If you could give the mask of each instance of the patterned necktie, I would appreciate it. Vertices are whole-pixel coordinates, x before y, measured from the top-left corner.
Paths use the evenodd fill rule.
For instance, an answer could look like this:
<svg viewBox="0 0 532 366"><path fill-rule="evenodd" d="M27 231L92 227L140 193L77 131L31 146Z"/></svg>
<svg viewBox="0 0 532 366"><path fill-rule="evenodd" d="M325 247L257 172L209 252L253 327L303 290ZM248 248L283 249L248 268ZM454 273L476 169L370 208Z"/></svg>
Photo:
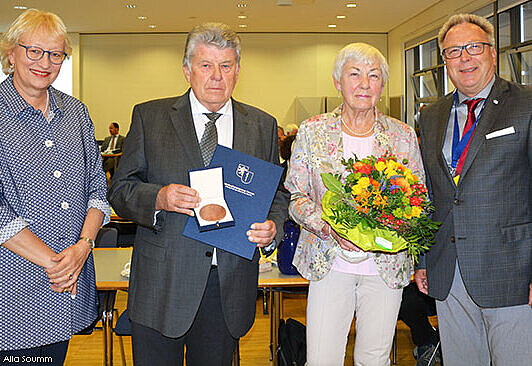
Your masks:
<svg viewBox="0 0 532 366"><path fill-rule="evenodd" d="M110 150L114 150L115 146L115 136L112 136L110 147Z"/></svg>
<svg viewBox="0 0 532 366"><path fill-rule="evenodd" d="M466 100L464 102L468 107L468 113L462 136L466 134L476 121L475 110L480 103L484 99L482 98ZM456 169L455 176L459 176L463 167L468 150L471 139L473 135L471 136L458 161Z"/></svg>
<svg viewBox="0 0 532 366"><path fill-rule="evenodd" d="M217 129L215 123L222 114L213 112L214 113L203 113L208 117L209 121L205 126L205 130L200 142L200 148L205 167L209 165L217 145L218 141Z"/></svg>

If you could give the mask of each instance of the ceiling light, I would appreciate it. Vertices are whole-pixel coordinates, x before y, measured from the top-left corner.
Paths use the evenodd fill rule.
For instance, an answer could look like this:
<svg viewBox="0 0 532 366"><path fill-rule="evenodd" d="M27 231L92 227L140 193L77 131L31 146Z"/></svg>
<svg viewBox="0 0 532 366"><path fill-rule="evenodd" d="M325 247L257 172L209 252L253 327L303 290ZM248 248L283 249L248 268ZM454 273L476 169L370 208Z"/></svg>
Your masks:
<svg viewBox="0 0 532 366"><path fill-rule="evenodd" d="M241 28L247 28L247 25L245 24L239 24L238 27Z"/></svg>
<svg viewBox="0 0 532 366"><path fill-rule="evenodd" d="M238 2L237 7L242 8L248 7L247 6L247 4L242 2L240 3L239 4Z"/></svg>
<svg viewBox="0 0 532 366"><path fill-rule="evenodd" d="M346 6L348 8L353 8L357 7L357 4L353 2L349 2L351 3L347 3Z"/></svg>
<svg viewBox="0 0 532 366"><path fill-rule="evenodd" d="M245 19L248 17L245 15L238 15L237 18L241 19Z"/></svg>
<svg viewBox="0 0 532 366"><path fill-rule="evenodd" d="M328 27L331 28L335 28L338 26L335 24L329 24Z"/></svg>
<svg viewBox="0 0 532 366"><path fill-rule="evenodd" d="M20 5L22 6L13 6L14 9L21 10L26 10L29 8L26 6Z"/></svg>
<svg viewBox="0 0 532 366"><path fill-rule="evenodd" d="M155 27L157 26L152 24L148 26L149 28L153 29L157 28Z"/></svg>
<svg viewBox="0 0 532 366"><path fill-rule="evenodd" d="M337 15L336 18L339 19L344 19L347 17L344 15Z"/></svg>
<svg viewBox="0 0 532 366"><path fill-rule="evenodd" d="M125 7L129 9L133 9L137 7L136 6L135 4L126 4Z"/></svg>
<svg viewBox="0 0 532 366"><path fill-rule="evenodd" d="M145 16L138 16L138 18L137 16L138 20L145 20L148 18Z"/></svg>

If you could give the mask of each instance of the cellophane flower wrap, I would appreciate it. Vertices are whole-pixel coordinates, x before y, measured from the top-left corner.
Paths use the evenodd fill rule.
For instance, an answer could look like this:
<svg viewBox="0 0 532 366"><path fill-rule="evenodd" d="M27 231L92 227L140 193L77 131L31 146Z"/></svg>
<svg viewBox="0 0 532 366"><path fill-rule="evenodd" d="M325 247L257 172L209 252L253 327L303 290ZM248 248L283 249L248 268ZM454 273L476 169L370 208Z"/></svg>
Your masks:
<svg viewBox="0 0 532 366"><path fill-rule="evenodd" d="M435 209L428 199L426 186L419 179L407 166L408 162L405 158L400 164L394 155L387 152L381 157L370 156L363 159L351 158L347 161L342 160L342 164L346 167L346 173L341 175L326 173L321 174L323 182L328 190L322 198L323 218L342 237L350 241L365 251L376 251L394 253L405 250L417 261L417 256L427 250L434 241L434 235L440 224L431 220L428 215Z"/></svg>

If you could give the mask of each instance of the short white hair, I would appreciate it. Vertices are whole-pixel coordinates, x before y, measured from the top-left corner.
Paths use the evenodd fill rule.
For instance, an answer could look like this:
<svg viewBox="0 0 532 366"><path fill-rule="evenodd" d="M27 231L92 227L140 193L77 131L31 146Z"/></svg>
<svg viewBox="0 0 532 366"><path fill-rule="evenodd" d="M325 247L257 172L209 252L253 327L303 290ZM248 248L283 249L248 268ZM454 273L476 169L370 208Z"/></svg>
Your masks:
<svg viewBox="0 0 532 366"><path fill-rule="evenodd" d="M389 67L385 58L379 50L369 44L363 43L351 43L340 50L336 58L333 68L332 77L339 83L344 65L349 61L353 61L355 63L364 63L370 65L374 63L377 63L381 69L383 85L388 81L389 73Z"/></svg>

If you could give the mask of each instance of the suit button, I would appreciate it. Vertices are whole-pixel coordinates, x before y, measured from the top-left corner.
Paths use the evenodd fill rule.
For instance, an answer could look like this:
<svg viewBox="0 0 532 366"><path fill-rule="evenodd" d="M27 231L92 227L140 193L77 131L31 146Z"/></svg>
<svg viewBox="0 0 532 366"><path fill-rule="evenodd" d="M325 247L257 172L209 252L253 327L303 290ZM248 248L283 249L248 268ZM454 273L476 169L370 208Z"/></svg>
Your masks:
<svg viewBox="0 0 532 366"><path fill-rule="evenodd" d="M456 239L455 240L455 236L451 236L450 239L451 242L454 243L455 243Z"/></svg>
<svg viewBox="0 0 532 366"><path fill-rule="evenodd" d="M213 253L208 251L206 253L205 251L205 256L208 257L212 257Z"/></svg>
<svg viewBox="0 0 532 366"><path fill-rule="evenodd" d="M460 205L461 202L459 201L461 200L455 199L454 200L454 204L456 205Z"/></svg>

